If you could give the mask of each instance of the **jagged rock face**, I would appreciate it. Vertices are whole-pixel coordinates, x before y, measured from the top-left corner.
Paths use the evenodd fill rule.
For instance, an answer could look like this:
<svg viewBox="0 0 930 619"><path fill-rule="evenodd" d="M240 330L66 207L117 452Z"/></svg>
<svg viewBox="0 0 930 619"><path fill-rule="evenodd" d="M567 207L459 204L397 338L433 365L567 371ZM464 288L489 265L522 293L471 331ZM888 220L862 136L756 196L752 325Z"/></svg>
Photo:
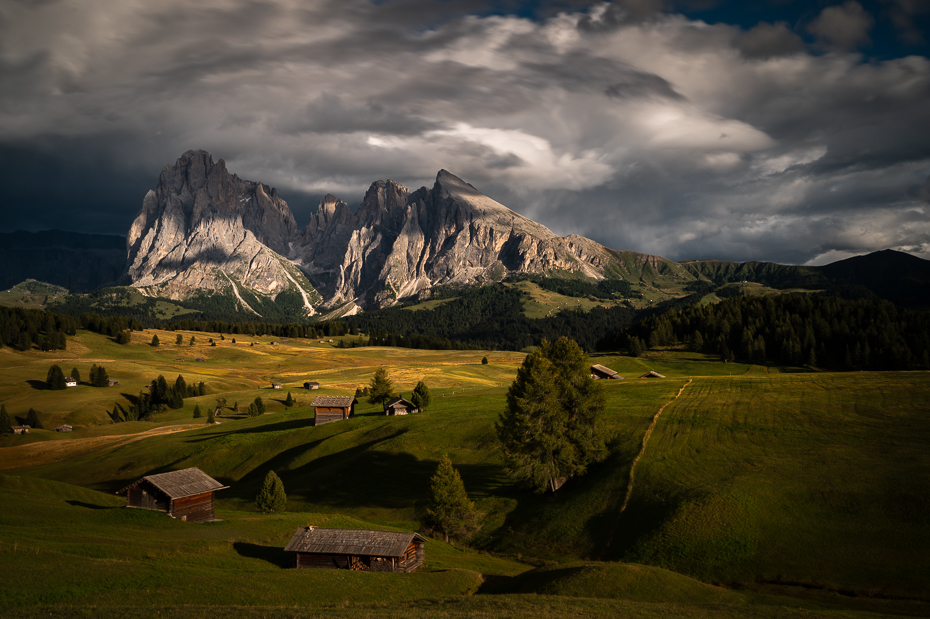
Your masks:
<svg viewBox="0 0 930 619"><path fill-rule="evenodd" d="M128 255L128 274L134 286L175 299L187 298L198 291L230 290L238 296L237 282L260 293L274 295L296 283L280 254L286 254L299 232L291 211L275 190L262 184L244 180L228 173L222 160L215 163L206 151L188 151L174 164L163 168L157 189L145 195L142 210L132 225L127 239Z"/></svg>
<svg viewBox="0 0 930 619"><path fill-rule="evenodd" d="M520 215L482 194L444 169L439 174L432 190L423 188L413 193L391 181L379 181L371 185L358 212L352 215L347 206L327 197L311 220L304 237L308 244L296 258L308 274L322 284L325 297L335 302L355 300L364 306L383 306L432 286L453 283L472 283L501 278L507 271L542 273L553 269L582 270L587 275L598 277L610 259L607 249L583 237L559 237L543 226Z"/></svg>
<svg viewBox="0 0 930 619"><path fill-rule="evenodd" d="M392 181L373 182L357 212L333 195L326 195L302 232L298 229L290 210L274 189L229 174L222 159L215 163L206 151L190 151L162 171L157 189L148 193L128 235L128 275L136 288L180 300L202 291L220 291L237 296L244 310L250 309L240 295L240 287L272 297L295 285L304 297L306 309L313 311L308 298L317 295L296 265L315 282L328 304L336 305L353 301L360 307L383 307L436 285L499 280L509 272L545 273L554 269L581 271L587 276L602 277L604 269L613 261L611 250L577 235L562 237L503 206L443 169L432 188L413 191Z"/></svg>

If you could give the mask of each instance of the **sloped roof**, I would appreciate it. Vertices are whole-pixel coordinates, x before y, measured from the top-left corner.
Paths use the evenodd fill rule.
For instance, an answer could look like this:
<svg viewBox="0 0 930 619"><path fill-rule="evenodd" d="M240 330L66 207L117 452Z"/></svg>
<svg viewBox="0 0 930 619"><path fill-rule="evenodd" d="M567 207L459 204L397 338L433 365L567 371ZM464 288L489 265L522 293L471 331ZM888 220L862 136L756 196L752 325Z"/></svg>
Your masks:
<svg viewBox="0 0 930 619"><path fill-rule="evenodd" d="M605 366L599 364L591 365L592 372L596 371L612 378L621 378L617 372Z"/></svg>
<svg viewBox="0 0 930 619"><path fill-rule="evenodd" d="M118 495L127 492L133 487L143 481L147 481L173 499L177 499L222 489L229 488L202 472L199 468L193 467L186 469L165 473L146 476L117 492Z"/></svg>
<svg viewBox="0 0 930 619"><path fill-rule="evenodd" d="M654 371L651 371L641 376L639 377L641 378L665 378L665 376Z"/></svg>
<svg viewBox="0 0 930 619"><path fill-rule="evenodd" d="M385 406L387 408L392 408L398 406L409 408L416 408L413 403L401 397L397 397L389 401Z"/></svg>
<svg viewBox="0 0 930 619"><path fill-rule="evenodd" d="M403 556L411 541L427 542L426 538L416 533L408 532L355 529L335 529L311 527L299 528L286 547L285 551L308 553L397 557Z"/></svg>
<svg viewBox="0 0 930 619"><path fill-rule="evenodd" d="M316 396L311 403L311 406L318 407L348 407L358 402L354 396Z"/></svg>

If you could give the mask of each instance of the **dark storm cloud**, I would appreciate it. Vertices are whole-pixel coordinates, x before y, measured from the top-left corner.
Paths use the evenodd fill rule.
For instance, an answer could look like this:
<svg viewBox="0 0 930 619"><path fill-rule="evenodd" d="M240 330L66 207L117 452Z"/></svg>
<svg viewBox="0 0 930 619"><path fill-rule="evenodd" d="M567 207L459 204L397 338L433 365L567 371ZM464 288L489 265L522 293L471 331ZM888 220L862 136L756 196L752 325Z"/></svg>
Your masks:
<svg viewBox="0 0 930 619"><path fill-rule="evenodd" d="M378 3L356 0L204 0L194 5L178 0L81 5L65 0L54 3L7 3L0 11L0 157L7 191L0 226L125 232L162 167L190 148L205 148L241 177L276 185L302 222L320 195L331 192L356 205L372 180L390 178L410 186L431 185L439 168L451 170L494 198L562 234L581 233L612 247L652 252L672 258L709 257L807 262L893 246L930 257L927 178L930 173L930 62L923 56L866 59L843 49L863 51L896 14L899 33L923 17L909 0L888 0L885 14L866 1L825 4L795 20L757 19L743 27L721 20L703 22L674 11L718 9L724 3L641 0L609 3L391 0Z"/></svg>
<svg viewBox="0 0 930 619"><path fill-rule="evenodd" d="M749 30L739 35L734 42L734 46L748 58L769 58L789 55L800 52L804 49L804 43L800 36L791 30L786 22L777 22L773 24L765 22L761 22Z"/></svg>

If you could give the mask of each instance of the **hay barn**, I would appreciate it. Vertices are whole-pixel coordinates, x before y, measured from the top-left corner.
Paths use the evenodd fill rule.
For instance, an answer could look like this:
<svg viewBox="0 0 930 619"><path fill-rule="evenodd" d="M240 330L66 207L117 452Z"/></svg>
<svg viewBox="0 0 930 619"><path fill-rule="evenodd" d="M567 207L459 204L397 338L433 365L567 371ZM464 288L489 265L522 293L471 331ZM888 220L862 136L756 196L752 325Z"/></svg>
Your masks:
<svg viewBox="0 0 930 619"><path fill-rule="evenodd" d="M617 373L617 372L603 365L595 364L590 367L592 377L596 379L611 379L620 380L624 378Z"/></svg>
<svg viewBox="0 0 930 619"><path fill-rule="evenodd" d="M214 492L228 488L195 467L176 471L146 476L117 492L117 494L125 494L127 498L127 507L132 507L166 512L173 518L195 522L214 521Z"/></svg>
<svg viewBox="0 0 930 619"><path fill-rule="evenodd" d="M639 377L642 378L665 378L665 376L659 373L654 371L651 371Z"/></svg>
<svg viewBox="0 0 930 619"><path fill-rule="evenodd" d="M298 529L284 550L295 553L295 568L346 569L379 572L411 572L423 565L425 554L424 545L427 540L418 533L352 529L328 529L309 526Z"/></svg>
<svg viewBox="0 0 930 619"><path fill-rule="evenodd" d="M385 414L388 415L408 415L406 414L417 412L418 410L414 404L404 398L398 397L388 402L385 406Z"/></svg>
<svg viewBox="0 0 930 619"><path fill-rule="evenodd" d="M309 382L304 382L304 388L308 390L315 390L320 388L320 384L318 382L308 381Z"/></svg>
<svg viewBox="0 0 930 619"><path fill-rule="evenodd" d="M354 405L358 403L357 399L352 396L316 396L311 404L315 409L315 421L314 425L318 426L335 421L344 420L354 417Z"/></svg>

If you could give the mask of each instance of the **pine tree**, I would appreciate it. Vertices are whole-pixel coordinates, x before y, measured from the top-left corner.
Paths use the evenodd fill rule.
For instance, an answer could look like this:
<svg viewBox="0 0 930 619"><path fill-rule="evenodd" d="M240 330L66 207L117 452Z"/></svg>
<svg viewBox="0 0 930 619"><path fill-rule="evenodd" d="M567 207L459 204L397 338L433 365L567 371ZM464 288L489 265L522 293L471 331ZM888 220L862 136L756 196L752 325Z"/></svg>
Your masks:
<svg viewBox="0 0 930 619"><path fill-rule="evenodd" d="M188 394L188 388L185 380L182 375L179 374L175 382L174 388L182 397L186 397Z"/></svg>
<svg viewBox="0 0 930 619"><path fill-rule="evenodd" d="M154 335L153 336L151 342L151 346L155 347L159 346L159 339L157 335L158 334Z"/></svg>
<svg viewBox="0 0 930 619"><path fill-rule="evenodd" d="M36 409L30 408L27 414L26 421L26 425L28 425L33 429L42 429L43 427L39 419Z"/></svg>
<svg viewBox="0 0 930 619"><path fill-rule="evenodd" d="M98 370L98 366L95 364L93 364L90 370L89 377L89 381L92 386L98 386L98 376L97 378Z"/></svg>
<svg viewBox="0 0 930 619"><path fill-rule="evenodd" d="M200 407L197 403L193 411L193 417L194 419L198 419L202 417L202 412Z"/></svg>
<svg viewBox="0 0 930 619"><path fill-rule="evenodd" d="M70 376L74 379L75 382L79 383L81 382L81 378L80 373L76 367L72 368Z"/></svg>
<svg viewBox="0 0 930 619"><path fill-rule="evenodd" d="M286 508L287 500L283 483L274 471L269 470L265 478L261 488L256 498L256 505L259 510L265 513L282 512Z"/></svg>
<svg viewBox="0 0 930 619"><path fill-rule="evenodd" d="M196 337L192 335L189 341L189 345L192 346L194 346L196 342Z"/></svg>
<svg viewBox="0 0 930 619"><path fill-rule="evenodd" d="M292 396L291 392L288 392L286 399L284 403L287 408L291 407L295 405L295 402Z"/></svg>
<svg viewBox="0 0 930 619"><path fill-rule="evenodd" d="M512 476L526 483L537 492L556 491L569 477L584 474L588 466L606 456L606 449L599 418L605 402L602 386L590 376L590 367L587 357L574 341L563 337L551 344L544 340L540 347L526 357L507 393L507 407L495 426L508 469Z"/></svg>
<svg viewBox="0 0 930 619"><path fill-rule="evenodd" d="M183 335L179 333L179 334L176 335L176 345L178 346L182 345L183 341Z"/></svg>
<svg viewBox="0 0 930 619"><path fill-rule="evenodd" d="M208 411L208 415L206 423L212 426L215 422L215 414L213 409L209 407Z"/></svg>
<svg viewBox="0 0 930 619"><path fill-rule="evenodd" d="M66 389L65 377L61 369L58 365L52 365L48 372L46 382L49 389L57 390Z"/></svg>
<svg viewBox="0 0 930 619"><path fill-rule="evenodd" d="M6 409L5 404L0 404L0 435L12 433L12 426L11 419Z"/></svg>
<svg viewBox="0 0 930 619"><path fill-rule="evenodd" d="M256 397L254 401L255 405L259 415L266 413L266 408L264 403L261 397Z"/></svg>
<svg viewBox="0 0 930 619"><path fill-rule="evenodd" d="M127 331L120 331L116 336L116 343L123 345L129 344L131 340L131 334Z"/></svg>
<svg viewBox="0 0 930 619"><path fill-rule="evenodd" d="M410 401L412 402L417 409L421 411L428 407L431 402L431 398L428 387L426 385L423 381L419 381L416 386L411 395Z"/></svg>
<svg viewBox="0 0 930 619"><path fill-rule="evenodd" d="M458 471L454 468L448 455L443 455L430 482L430 499L426 512L427 526L442 533L448 543L450 537L464 539L475 533L480 527L480 513L476 510L473 502L469 499Z"/></svg>
<svg viewBox="0 0 930 619"><path fill-rule="evenodd" d="M205 395L205 385L201 380L198 385L198 395L201 396Z"/></svg>
<svg viewBox="0 0 930 619"><path fill-rule="evenodd" d="M486 365L490 362L488 362L488 359L485 355L480 362L484 365Z"/></svg>
<svg viewBox="0 0 930 619"><path fill-rule="evenodd" d="M368 401L372 404L384 404L394 397L392 380L388 379L386 370L381 366L375 372L370 382L369 396Z"/></svg>

